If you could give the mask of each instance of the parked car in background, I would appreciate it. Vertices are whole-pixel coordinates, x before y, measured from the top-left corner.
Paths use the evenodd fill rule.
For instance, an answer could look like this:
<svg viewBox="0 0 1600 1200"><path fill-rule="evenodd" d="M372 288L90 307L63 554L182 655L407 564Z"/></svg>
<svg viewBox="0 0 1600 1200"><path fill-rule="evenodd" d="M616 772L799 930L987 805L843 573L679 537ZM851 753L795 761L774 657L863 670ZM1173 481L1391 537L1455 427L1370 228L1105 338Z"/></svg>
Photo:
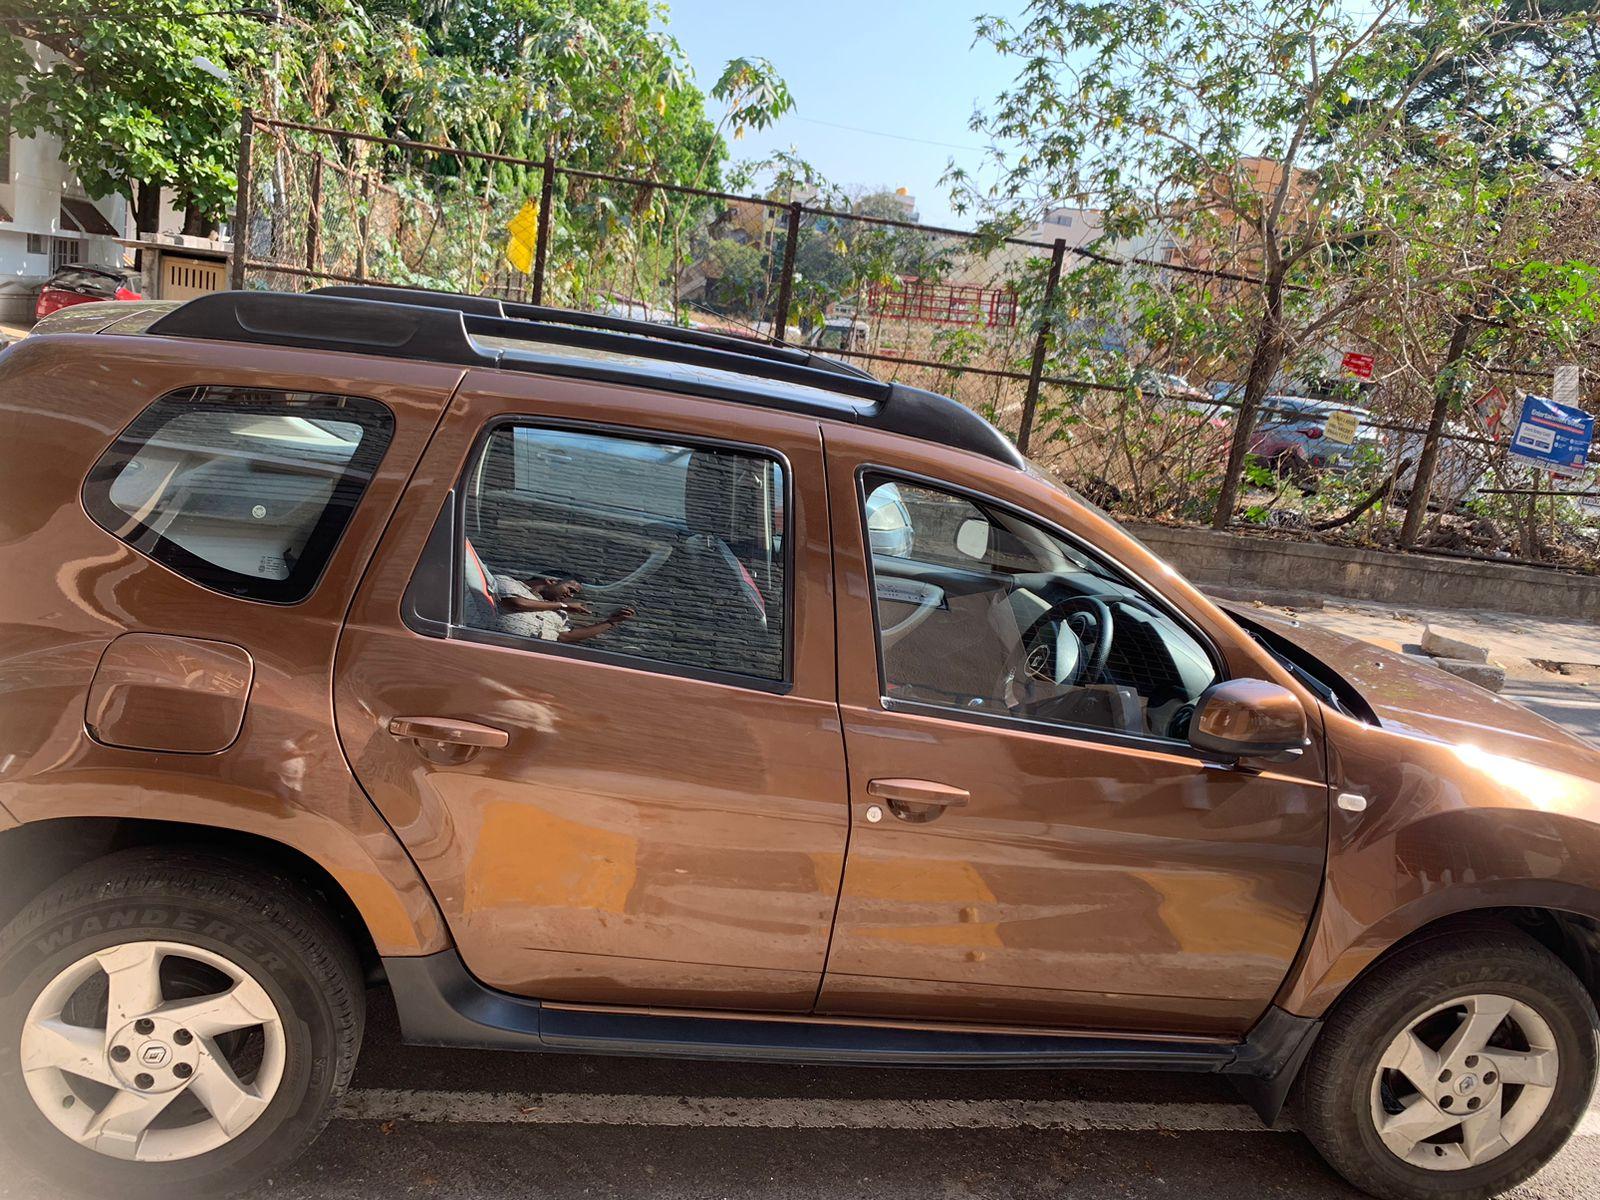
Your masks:
<svg viewBox="0 0 1600 1200"><path fill-rule="evenodd" d="M1149 371L1140 371L1135 374L1135 382L1141 393L1177 405L1181 405L1196 411L1195 405L1207 406L1210 398L1207 392L1191 384L1185 376L1173 373Z"/></svg>
<svg viewBox="0 0 1600 1200"><path fill-rule="evenodd" d="M1383 446L1367 410L1324 400L1273 394L1265 398L1248 450L1269 463L1279 474L1327 470L1344 473L1355 466L1362 449L1381 457ZM1344 433L1353 426L1339 414L1354 418L1353 433Z"/></svg>
<svg viewBox="0 0 1600 1200"><path fill-rule="evenodd" d="M141 293L133 289L134 277L129 272L87 264L75 263L66 265L54 272L42 287L35 305L35 318L41 319L63 308L83 303L109 300L128 301L142 299Z"/></svg>
<svg viewBox="0 0 1600 1200"><path fill-rule="evenodd" d="M1445 424L1430 488L1429 507L1447 510L1456 508L1475 497L1486 483L1490 467L1498 454L1498 447L1464 422L1451 419ZM1404 498L1414 486L1425 437L1422 431L1388 431L1384 438L1386 457L1392 463L1405 463L1396 480L1396 494Z"/></svg>
<svg viewBox="0 0 1600 1200"><path fill-rule="evenodd" d="M1297 1125L1345 1179L1383 1200L1483 1200L1525 1181L1574 1134L1595 1087L1600 976L1600 751L1516 704L1399 653L1215 602L961 404L812 353L635 320L397 288L339 287L308 295L232 290L177 304L77 306L0 355L0 1139L58 1195L183 1200L255 1185L300 1156L339 1108L361 1044L368 986L387 981L404 1040L419 1045L833 1064L1198 1072L1229 1076L1267 1124L1292 1103Z"/></svg>
<svg viewBox="0 0 1600 1200"><path fill-rule="evenodd" d="M806 346L822 351L866 352L870 350L871 330L867 322L848 315L827 316L822 323L813 328L803 341Z"/></svg>

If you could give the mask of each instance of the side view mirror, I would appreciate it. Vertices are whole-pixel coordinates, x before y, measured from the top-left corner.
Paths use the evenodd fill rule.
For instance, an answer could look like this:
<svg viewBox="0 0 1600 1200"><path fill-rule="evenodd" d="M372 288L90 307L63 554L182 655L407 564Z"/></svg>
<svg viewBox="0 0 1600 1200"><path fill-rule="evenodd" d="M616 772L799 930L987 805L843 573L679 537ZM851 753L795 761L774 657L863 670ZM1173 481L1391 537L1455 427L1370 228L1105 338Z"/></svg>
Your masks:
<svg viewBox="0 0 1600 1200"><path fill-rule="evenodd" d="M962 522L956 532L955 545L957 549L963 556L977 560L984 559L988 555L991 528L988 521L977 518L971 518Z"/></svg>
<svg viewBox="0 0 1600 1200"><path fill-rule="evenodd" d="M1287 689L1265 680L1235 679L1217 683L1202 693L1190 722L1189 743L1197 749L1236 758L1298 755L1307 743L1307 717L1298 699Z"/></svg>

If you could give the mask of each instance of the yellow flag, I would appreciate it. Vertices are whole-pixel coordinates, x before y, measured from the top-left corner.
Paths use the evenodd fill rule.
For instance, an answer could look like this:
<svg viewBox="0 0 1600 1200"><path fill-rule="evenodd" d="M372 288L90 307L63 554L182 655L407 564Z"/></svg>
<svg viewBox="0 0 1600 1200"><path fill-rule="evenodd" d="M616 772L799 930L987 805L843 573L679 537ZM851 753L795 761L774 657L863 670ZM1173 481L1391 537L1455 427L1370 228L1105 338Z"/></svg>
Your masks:
<svg viewBox="0 0 1600 1200"><path fill-rule="evenodd" d="M525 274L530 273L532 269L534 251L538 235L538 205L530 198L507 224L509 235L505 250L507 260L518 270Z"/></svg>

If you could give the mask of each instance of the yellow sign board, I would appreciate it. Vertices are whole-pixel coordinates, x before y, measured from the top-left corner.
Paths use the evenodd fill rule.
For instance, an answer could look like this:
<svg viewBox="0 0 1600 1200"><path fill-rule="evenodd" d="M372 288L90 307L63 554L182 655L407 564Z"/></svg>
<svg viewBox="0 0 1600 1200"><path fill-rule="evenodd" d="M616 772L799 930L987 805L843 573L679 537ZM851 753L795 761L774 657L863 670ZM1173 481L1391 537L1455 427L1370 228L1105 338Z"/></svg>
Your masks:
<svg viewBox="0 0 1600 1200"><path fill-rule="evenodd" d="M1358 422L1355 414L1348 411L1337 411L1329 414L1324 427L1324 436L1331 441L1346 444L1353 444L1358 430Z"/></svg>
<svg viewBox="0 0 1600 1200"><path fill-rule="evenodd" d="M534 251L538 235L538 205L530 198L507 224L508 238L505 249L506 259L519 271L527 275L532 270Z"/></svg>

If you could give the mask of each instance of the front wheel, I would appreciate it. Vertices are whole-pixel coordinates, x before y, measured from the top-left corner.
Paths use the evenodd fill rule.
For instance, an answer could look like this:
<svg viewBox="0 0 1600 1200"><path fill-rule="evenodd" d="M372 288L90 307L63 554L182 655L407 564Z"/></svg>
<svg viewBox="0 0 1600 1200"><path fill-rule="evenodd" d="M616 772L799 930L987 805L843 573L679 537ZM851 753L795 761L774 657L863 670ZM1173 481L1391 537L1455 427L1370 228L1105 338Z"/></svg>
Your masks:
<svg viewBox="0 0 1600 1200"><path fill-rule="evenodd" d="M241 1189L300 1154L326 1123L351 1076L364 1016L358 967L342 934L287 880L198 853L140 850L100 859L63 880L14 919L0 938L0 1127L18 1158L57 1185L88 1195L144 1198L217 1194Z"/></svg>
<svg viewBox="0 0 1600 1200"><path fill-rule="evenodd" d="M1550 1160L1577 1128L1594 1090L1597 1058L1595 1005L1579 980L1552 952L1508 925L1446 931L1397 953L1354 987L1333 1012L1307 1064L1299 1095L1300 1125L1329 1163L1354 1185L1384 1200L1486 1200L1522 1182Z"/></svg>

